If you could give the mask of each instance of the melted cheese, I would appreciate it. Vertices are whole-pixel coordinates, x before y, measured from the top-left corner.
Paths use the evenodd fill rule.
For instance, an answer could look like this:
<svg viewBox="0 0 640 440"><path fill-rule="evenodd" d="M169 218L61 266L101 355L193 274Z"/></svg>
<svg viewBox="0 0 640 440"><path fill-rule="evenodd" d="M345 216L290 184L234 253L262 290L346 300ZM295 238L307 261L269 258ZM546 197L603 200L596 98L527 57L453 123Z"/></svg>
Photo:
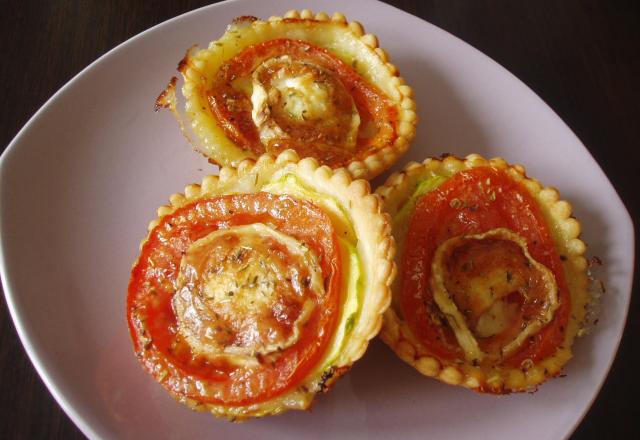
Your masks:
<svg viewBox="0 0 640 440"><path fill-rule="evenodd" d="M300 120L323 118L331 114L332 108L330 98L330 91L326 84L314 80L314 76L308 72L301 75L292 77L287 77L281 70L279 75L272 82L272 86L281 96L285 97L283 105L285 111L294 118Z"/></svg>
<svg viewBox="0 0 640 440"><path fill-rule="evenodd" d="M509 324L515 318L517 305L515 304L510 304L500 300L490 305L487 311L481 314L478 319L475 327L474 332L478 337L487 338L498 334L506 330Z"/></svg>
<svg viewBox="0 0 640 440"><path fill-rule="evenodd" d="M254 363L256 354L265 355L282 350L294 344L299 338L301 329L309 318L318 300L324 293L321 269L314 253L302 243L263 224L257 223L215 231L191 244L182 259L173 302L180 332L195 352L225 358L232 362L241 364Z"/></svg>
<svg viewBox="0 0 640 440"><path fill-rule="evenodd" d="M313 64L292 60L290 56L285 55L269 59L256 68L252 75L252 89L251 94L252 118L258 130L261 142L264 146L285 139L305 140L318 139L325 142L338 144L342 147L352 148L356 145L360 117L352 98L348 94L341 83L332 74Z"/></svg>
<svg viewBox="0 0 640 440"><path fill-rule="evenodd" d="M540 303L534 316L523 317L522 328L516 335L501 343L500 356L507 356L519 348L526 339L552 320L558 306L557 287L553 273L547 268L533 259L527 249L525 239L506 228L497 228L482 234L455 237L446 241L439 246L433 259L431 285L436 303L445 316L465 354L467 361L480 361L489 355L480 348L478 338L500 337L501 333L511 327L518 315L517 304L508 299L517 294L524 303Z"/></svg>

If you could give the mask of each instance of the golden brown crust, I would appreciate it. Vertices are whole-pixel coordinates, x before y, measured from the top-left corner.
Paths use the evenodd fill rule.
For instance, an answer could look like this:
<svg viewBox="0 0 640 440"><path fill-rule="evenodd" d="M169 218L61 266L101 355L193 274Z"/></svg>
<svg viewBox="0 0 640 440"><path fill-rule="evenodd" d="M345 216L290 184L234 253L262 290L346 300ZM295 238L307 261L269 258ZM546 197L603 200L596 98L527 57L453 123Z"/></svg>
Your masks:
<svg viewBox="0 0 640 440"><path fill-rule="evenodd" d="M275 414L291 409L307 409L316 393L324 392L332 382L347 371L364 353L370 340L378 333L382 323L382 314L389 304L391 296L390 287L396 271L394 261L395 247L388 216L383 210L381 200L377 195L371 194L368 182L354 179L346 169L332 170L325 166L320 166L317 160L310 158L300 160L294 150L287 150L276 157L270 154L265 154L256 160L248 159L239 163L237 168L221 167L219 174L205 177L200 185L194 184L185 187L184 193L174 194L170 197L170 203L157 209L158 218L150 222L148 230L153 230L163 216L169 215L179 208L202 198L233 193L247 193L265 190L266 185L286 174L293 174L308 187L320 194L327 195L337 200L346 210L357 240L357 250L363 272L362 285L362 302L360 312L345 345L341 345L339 354L330 361L331 365L323 365L326 359L322 360L303 382L290 391L269 401L246 406L235 407L197 402L179 395L172 396L196 410L205 411L235 420Z"/></svg>
<svg viewBox="0 0 640 440"><path fill-rule="evenodd" d="M378 38L372 34L366 34L361 24L356 21L348 22L342 13L335 13L331 16L322 12L314 14L309 9L288 11L283 17L274 16L265 21L257 20L250 22L245 21L243 26L230 28L220 39L211 43L208 48L198 51L191 50L179 65L185 80L182 90L186 101L186 111L193 132L199 140L196 148L211 160L222 165L232 166L247 158L256 159L256 153L240 148L226 136L224 132L216 123L210 112L205 91L211 86L215 73L224 62L250 45L272 39L287 36L286 27L298 25L283 20L292 18L332 25L332 31L359 44L351 44L360 51L356 68L358 73L380 88L397 109L397 136L393 143L373 152L361 160L353 160L346 166L355 178L371 179L390 167L408 148L415 134L417 120L413 91L399 75L398 69L390 63L387 52L378 46ZM324 40L329 32L310 31L307 27L309 41L322 47L329 47L329 42ZM331 51L344 61L346 57L356 58L348 49L331 47Z"/></svg>
<svg viewBox="0 0 640 440"><path fill-rule="evenodd" d="M571 214L572 209L569 203L560 199L557 189L542 186L537 180L527 177L521 165L509 165L504 159L496 158L488 160L474 153L463 160L451 156L441 160L429 158L422 163L409 163L401 172L392 174L383 186L375 190L382 198L389 213L393 219L401 207L414 192L417 184L429 177L436 176L450 177L459 171L476 167L489 166L504 170L515 180L521 182L538 203L551 232L557 250L561 257L572 301L570 318L561 347L554 354L533 365L526 365L522 368L496 367L490 375L480 367L444 361L428 354L429 350L414 336L395 303L399 290L397 282L392 288L394 302L385 314L380 336L397 354L401 359L413 366L424 375L436 378L446 383L478 390L485 388L507 392L528 391L533 390L546 379L559 374L563 365L572 357L571 348L585 314L585 308L589 300L587 289L587 262L584 256L587 247L579 238L581 225ZM398 248L398 256L402 252L405 236L397 224L393 226Z"/></svg>

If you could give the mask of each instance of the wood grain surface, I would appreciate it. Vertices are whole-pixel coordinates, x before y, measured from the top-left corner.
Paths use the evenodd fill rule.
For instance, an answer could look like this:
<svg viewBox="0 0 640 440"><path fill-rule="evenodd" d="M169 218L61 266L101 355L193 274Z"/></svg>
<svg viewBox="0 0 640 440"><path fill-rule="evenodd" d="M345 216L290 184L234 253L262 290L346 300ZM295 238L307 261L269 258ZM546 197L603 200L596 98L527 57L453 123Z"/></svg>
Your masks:
<svg viewBox="0 0 640 440"><path fill-rule="evenodd" d="M580 138L609 177L636 222L640 217L640 201L637 178L639 166L640 114L640 17L633 1L545 0L540 1L510 0L442 0L422 1L398 0L389 2L446 30L477 48L501 64L523 81L547 102ZM24 124L51 95L81 70L108 50L149 27L210 2L193 0L153 1L109 0L36 0L14 1L0 0L0 22L2 101L0 108L0 146L3 150ZM0 439L72 439L84 437L55 402L30 363L18 338L4 301L0 301ZM639 405L635 399L640 393L638 342L639 326L638 273L637 269L631 307L624 338L611 372L595 403L572 437L576 439L603 438L638 438ZM479 438L490 438L490 433L478 433Z"/></svg>

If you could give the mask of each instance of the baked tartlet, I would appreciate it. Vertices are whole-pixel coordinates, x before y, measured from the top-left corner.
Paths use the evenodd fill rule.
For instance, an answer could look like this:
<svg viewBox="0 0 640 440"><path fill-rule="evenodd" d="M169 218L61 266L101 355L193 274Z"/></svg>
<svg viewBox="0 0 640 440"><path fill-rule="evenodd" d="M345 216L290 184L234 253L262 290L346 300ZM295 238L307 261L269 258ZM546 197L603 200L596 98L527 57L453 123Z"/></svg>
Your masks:
<svg viewBox="0 0 640 440"><path fill-rule="evenodd" d="M222 37L201 50L191 49L178 67L184 77L185 119L181 125L194 146L212 162L225 166L234 166L245 158L255 158L266 152L277 154L286 149L294 149L302 157L315 157L323 164L333 168L346 167L357 178L372 178L390 167L407 149L415 134L416 116L412 90L399 75L397 68L389 63L387 53L378 46L378 40L375 35L365 33L361 23L347 21L344 15L291 10L282 17L271 17L266 22L250 16L240 17L230 24ZM159 105L168 105L167 93L159 97ZM176 85L173 81L168 90L172 93Z"/></svg>
<svg viewBox="0 0 640 440"><path fill-rule="evenodd" d="M371 194L367 181L353 179L344 168L334 171L311 158L300 160L291 149L275 157L269 154L241 162L237 169L222 167L219 176L207 176L200 185L187 186L184 193L171 196L169 205L160 208L141 247L141 253L132 270L127 303L128 322L136 354L145 369L178 400L193 408L233 419L276 414L289 409L307 409L316 393L323 392L365 352L369 340L379 332L383 313L390 301L390 285L396 269L393 261L395 246L390 234L391 227L378 196Z"/></svg>
<svg viewBox="0 0 640 440"><path fill-rule="evenodd" d="M386 312L381 337L400 357L423 374L451 384L489 393L505 393L533 390L548 378L559 374L563 366L571 357L571 346L580 328L588 301L588 282L584 243L579 239L580 225L571 215L571 205L560 199L557 191L527 177L522 166L511 166L500 158L487 160L477 155L470 155L464 160L449 156L443 160L427 159L422 164L411 163L401 172L394 174L377 190L392 218L393 234L397 242L399 275L392 288L392 305Z"/></svg>

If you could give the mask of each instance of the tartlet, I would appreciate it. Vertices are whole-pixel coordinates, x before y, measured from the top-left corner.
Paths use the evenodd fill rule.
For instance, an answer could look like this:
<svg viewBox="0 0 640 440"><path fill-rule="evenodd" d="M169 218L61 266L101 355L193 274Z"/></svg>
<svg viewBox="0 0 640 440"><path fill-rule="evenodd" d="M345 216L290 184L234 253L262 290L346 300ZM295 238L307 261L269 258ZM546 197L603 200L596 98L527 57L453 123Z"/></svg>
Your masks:
<svg viewBox="0 0 640 440"><path fill-rule="evenodd" d="M383 313L390 301L390 285L395 273L394 257L395 247L387 214L383 213L379 197L371 193L365 180L354 180L345 169L332 170L311 158L301 160L291 149L275 157L267 153L256 160L242 160L237 169L223 167L219 175L206 177L201 184L187 186L184 193L171 196L169 205L158 208L158 218L150 222L148 235L142 243L140 256L133 266L128 292L127 313L134 349L142 365L173 397L195 409L236 420L307 408L316 394L324 391L365 352L369 340L379 332Z"/></svg>
<svg viewBox="0 0 640 440"><path fill-rule="evenodd" d="M194 146L212 162L225 166L234 166L243 159L255 158L266 152L276 154L288 148L295 149L301 157L315 157L323 164L334 168L345 167L357 178L372 178L390 167L407 149L415 134L416 116L412 90L399 75L397 68L389 63L387 53L379 47L377 36L366 33L359 22L348 22L340 12L332 15L291 10L282 17L271 17L266 22L250 16L240 17L230 24L222 37L201 50L192 48L178 66L184 78L185 117L181 126ZM175 97L163 93L158 102L160 106L172 104L175 110ZM175 80L167 91L175 94Z"/></svg>
<svg viewBox="0 0 640 440"><path fill-rule="evenodd" d="M579 238L580 224L571 214L571 204L559 199L558 192L528 177L521 166L512 166L499 158L487 160L477 155L471 155L463 160L453 157L408 164L401 172L394 174L377 190L392 218L393 232L398 248L397 260L399 275L392 288L392 305L386 312L381 337L401 358L423 374L453 385L460 385L481 392L498 394L534 390L548 378L560 374L562 367L572 356L571 347L583 320L589 299L585 245Z"/></svg>

